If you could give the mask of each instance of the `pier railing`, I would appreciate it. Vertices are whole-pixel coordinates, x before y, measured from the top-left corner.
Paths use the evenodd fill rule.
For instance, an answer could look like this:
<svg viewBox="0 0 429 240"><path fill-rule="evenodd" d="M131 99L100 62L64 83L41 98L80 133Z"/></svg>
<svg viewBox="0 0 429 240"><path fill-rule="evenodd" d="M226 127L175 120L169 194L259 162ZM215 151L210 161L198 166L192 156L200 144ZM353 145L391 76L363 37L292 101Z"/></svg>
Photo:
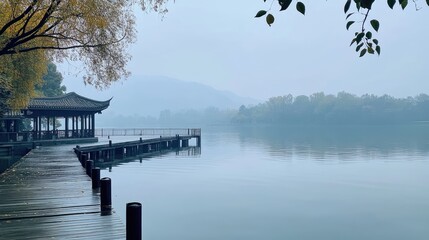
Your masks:
<svg viewBox="0 0 429 240"><path fill-rule="evenodd" d="M201 128L133 128L129 129L115 128L101 128L99 129L95 129L95 136L99 136L103 137L104 136L156 136L169 137L178 135L183 136L195 136L193 137L201 136Z"/></svg>

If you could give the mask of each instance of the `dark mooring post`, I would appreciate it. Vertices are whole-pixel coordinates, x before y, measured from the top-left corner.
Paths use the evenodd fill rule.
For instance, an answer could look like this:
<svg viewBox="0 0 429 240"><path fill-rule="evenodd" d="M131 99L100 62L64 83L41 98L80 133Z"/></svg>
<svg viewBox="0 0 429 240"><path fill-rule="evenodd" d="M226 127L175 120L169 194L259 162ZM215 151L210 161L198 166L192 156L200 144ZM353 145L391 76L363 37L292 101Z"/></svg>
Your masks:
<svg viewBox="0 0 429 240"><path fill-rule="evenodd" d="M111 196L111 179L107 177L100 179L101 190L100 188L100 205L102 214L108 214L110 213L112 209Z"/></svg>
<svg viewBox="0 0 429 240"><path fill-rule="evenodd" d="M82 167L86 167L86 166L85 163L86 165L86 160L88 160L88 158L87 154L81 154L80 156L80 160Z"/></svg>
<svg viewBox="0 0 429 240"><path fill-rule="evenodd" d="M142 238L142 207L141 203L137 202L126 203L126 239L129 240L141 240Z"/></svg>
<svg viewBox="0 0 429 240"><path fill-rule="evenodd" d="M92 176L91 174L92 180L92 189L96 189L100 188L100 168L97 167L92 169Z"/></svg>
<svg viewBox="0 0 429 240"><path fill-rule="evenodd" d="M93 160L86 160L85 166L86 170L86 174L90 177L92 176L92 171L94 164Z"/></svg>

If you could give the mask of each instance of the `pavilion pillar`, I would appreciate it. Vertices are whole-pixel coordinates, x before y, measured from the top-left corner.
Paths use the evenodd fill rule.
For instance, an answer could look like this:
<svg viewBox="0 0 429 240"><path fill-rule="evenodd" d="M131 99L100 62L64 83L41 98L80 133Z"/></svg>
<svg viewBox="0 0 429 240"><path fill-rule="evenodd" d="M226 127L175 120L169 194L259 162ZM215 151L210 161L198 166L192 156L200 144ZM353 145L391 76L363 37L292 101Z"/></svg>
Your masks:
<svg viewBox="0 0 429 240"><path fill-rule="evenodd" d="M81 115L81 127L80 125L81 129L80 128L81 131L81 137L84 137L84 115Z"/></svg>
<svg viewBox="0 0 429 240"><path fill-rule="evenodd" d="M79 133L78 123L79 119L78 116L75 116L75 137L77 137Z"/></svg>
<svg viewBox="0 0 429 240"><path fill-rule="evenodd" d="M52 119L53 123L53 136L56 138L58 138L58 135L56 129L56 118L55 115Z"/></svg>
<svg viewBox="0 0 429 240"><path fill-rule="evenodd" d="M69 126L69 118L67 117L65 117L65 138L68 138L69 134L69 129L67 128L69 128L68 124Z"/></svg>
<svg viewBox="0 0 429 240"><path fill-rule="evenodd" d="M75 125L75 119L73 115L72 117L72 137L74 137Z"/></svg>
<svg viewBox="0 0 429 240"><path fill-rule="evenodd" d="M87 115L84 115L84 131L85 137L88 137L87 127L88 129L87 120L88 119Z"/></svg>
<svg viewBox="0 0 429 240"><path fill-rule="evenodd" d="M40 120L42 120L41 116L38 116L38 138L40 141L41 137L42 127L42 121Z"/></svg>
<svg viewBox="0 0 429 240"><path fill-rule="evenodd" d="M37 117L33 117L33 131L32 138L34 139L36 138L37 130Z"/></svg>
<svg viewBox="0 0 429 240"><path fill-rule="evenodd" d="M84 136L87 137L87 115L84 115L84 125L83 127L84 131Z"/></svg>
<svg viewBox="0 0 429 240"><path fill-rule="evenodd" d="M92 132L91 130L92 136L93 137L95 137L95 114L92 114L91 117L91 126Z"/></svg>
<svg viewBox="0 0 429 240"><path fill-rule="evenodd" d="M15 132L17 132L15 133L19 132L19 127L18 120L14 120L14 125L13 123L14 131Z"/></svg>
<svg viewBox="0 0 429 240"><path fill-rule="evenodd" d="M50 129L50 123L49 125L50 121L50 118L48 117L46 117L47 121L47 130L49 133Z"/></svg>
<svg viewBox="0 0 429 240"><path fill-rule="evenodd" d="M80 117L76 116L76 123L75 121L76 125L76 137L80 136L79 135L79 118Z"/></svg>

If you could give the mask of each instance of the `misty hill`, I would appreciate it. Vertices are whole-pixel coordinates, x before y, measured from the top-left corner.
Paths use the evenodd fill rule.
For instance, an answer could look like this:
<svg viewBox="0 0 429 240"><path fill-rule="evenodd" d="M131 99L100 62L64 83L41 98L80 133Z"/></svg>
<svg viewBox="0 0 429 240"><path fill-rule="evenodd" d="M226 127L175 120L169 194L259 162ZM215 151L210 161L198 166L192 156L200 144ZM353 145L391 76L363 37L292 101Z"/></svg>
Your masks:
<svg viewBox="0 0 429 240"><path fill-rule="evenodd" d="M230 92L217 90L209 86L198 83L183 81L176 79L166 77L152 76L146 76L144 77L134 77L119 84L115 84L108 90L98 93L97 99L109 98L113 96L110 107L104 112L107 114L129 116L134 115L158 117L161 111L168 109L173 112L187 109L200 110L210 107L214 107L220 109L236 109L241 105L255 104L259 101L249 98L241 97Z"/></svg>

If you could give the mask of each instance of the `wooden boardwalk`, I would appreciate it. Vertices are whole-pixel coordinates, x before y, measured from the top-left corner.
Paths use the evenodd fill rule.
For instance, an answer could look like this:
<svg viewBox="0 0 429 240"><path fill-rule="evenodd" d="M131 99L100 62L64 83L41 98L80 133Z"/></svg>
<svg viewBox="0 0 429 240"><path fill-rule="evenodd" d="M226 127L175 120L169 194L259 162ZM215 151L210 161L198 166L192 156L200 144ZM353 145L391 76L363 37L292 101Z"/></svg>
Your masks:
<svg viewBox="0 0 429 240"><path fill-rule="evenodd" d="M44 147L33 150L16 165L0 176L0 239L121 239L125 239L125 225L115 213L107 216L100 216L99 194L91 189L91 181L76 158L71 145L51 147Z"/></svg>

